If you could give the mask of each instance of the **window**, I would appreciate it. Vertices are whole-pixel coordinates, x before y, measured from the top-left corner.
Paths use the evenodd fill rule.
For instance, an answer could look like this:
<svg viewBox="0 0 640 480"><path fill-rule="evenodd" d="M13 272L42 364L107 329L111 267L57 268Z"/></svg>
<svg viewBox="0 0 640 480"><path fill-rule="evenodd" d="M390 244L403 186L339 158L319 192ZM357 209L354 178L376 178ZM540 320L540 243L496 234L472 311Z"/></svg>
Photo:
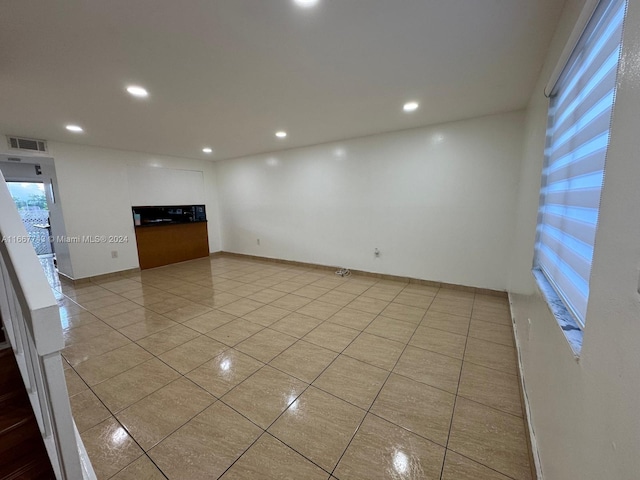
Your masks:
<svg viewBox="0 0 640 480"><path fill-rule="evenodd" d="M581 327L585 326L591 268L601 192L605 173L605 162L609 140L610 124L615 97L617 71L621 52L622 30L627 0L602 0L594 12L551 93L545 154L545 165L543 169L535 253L534 272L539 280L548 282L568 311Z"/></svg>

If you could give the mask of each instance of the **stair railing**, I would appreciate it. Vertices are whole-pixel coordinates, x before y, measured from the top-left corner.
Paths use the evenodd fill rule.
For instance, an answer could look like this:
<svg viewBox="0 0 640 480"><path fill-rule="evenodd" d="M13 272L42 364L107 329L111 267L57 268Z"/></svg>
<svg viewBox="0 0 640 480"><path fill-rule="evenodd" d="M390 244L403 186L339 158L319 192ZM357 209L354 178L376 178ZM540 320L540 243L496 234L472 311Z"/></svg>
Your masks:
<svg viewBox="0 0 640 480"><path fill-rule="evenodd" d="M3 176L0 171L0 313L8 339L15 356L56 477L60 480L75 480L96 478L87 456L79 453L85 451L72 418L61 355L64 343L58 305L9 191Z"/></svg>

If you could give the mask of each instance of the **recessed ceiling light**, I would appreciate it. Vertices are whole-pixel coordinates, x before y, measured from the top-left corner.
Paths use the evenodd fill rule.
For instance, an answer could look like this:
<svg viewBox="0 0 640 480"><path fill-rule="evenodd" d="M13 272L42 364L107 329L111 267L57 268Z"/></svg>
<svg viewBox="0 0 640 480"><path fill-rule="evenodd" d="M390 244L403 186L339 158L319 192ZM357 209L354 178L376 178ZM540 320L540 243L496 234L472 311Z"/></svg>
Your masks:
<svg viewBox="0 0 640 480"><path fill-rule="evenodd" d="M284 131L279 131L274 134L279 138L285 138L287 135L288 134Z"/></svg>
<svg viewBox="0 0 640 480"><path fill-rule="evenodd" d="M213 149L209 147L206 147L202 149L202 152L209 154L211 154L213 151Z"/></svg>
<svg viewBox="0 0 640 480"><path fill-rule="evenodd" d="M313 7L318 4L319 0L294 0L295 3L300 7L305 8L309 8Z"/></svg>
<svg viewBox="0 0 640 480"><path fill-rule="evenodd" d="M411 101L413 102L408 102L404 104L403 109L406 112L412 112L418 109L419 105L417 102L415 102Z"/></svg>
<svg viewBox="0 0 640 480"><path fill-rule="evenodd" d="M126 88L127 92L136 97L143 98L147 97L148 93L146 89L140 86L131 85Z"/></svg>
<svg viewBox="0 0 640 480"><path fill-rule="evenodd" d="M72 132L76 133L80 133L84 131L83 128L77 125L66 125L66 129Z"/></svg>

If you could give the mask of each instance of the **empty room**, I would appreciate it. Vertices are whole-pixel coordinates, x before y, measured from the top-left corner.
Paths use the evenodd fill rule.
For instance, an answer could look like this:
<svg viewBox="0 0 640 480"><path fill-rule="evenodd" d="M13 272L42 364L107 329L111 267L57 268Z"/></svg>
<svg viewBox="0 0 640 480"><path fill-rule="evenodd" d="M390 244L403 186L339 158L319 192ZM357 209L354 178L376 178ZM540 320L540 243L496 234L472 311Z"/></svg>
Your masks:
<svg viewBox="0 0 640 480"><path fill-rule="evenodd" d="M640 135L640 0L114 0L110 2L6 0L0 10L0 478L77 480L244 479L635 480L640 472L640 212Z"/></svg>

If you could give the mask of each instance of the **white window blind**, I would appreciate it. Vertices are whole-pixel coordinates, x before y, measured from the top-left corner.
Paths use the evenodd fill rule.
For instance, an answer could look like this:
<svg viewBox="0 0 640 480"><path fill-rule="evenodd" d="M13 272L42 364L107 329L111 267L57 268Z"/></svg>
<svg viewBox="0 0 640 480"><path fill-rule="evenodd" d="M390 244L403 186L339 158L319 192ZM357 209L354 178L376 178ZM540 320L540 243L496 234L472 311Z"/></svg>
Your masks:
<svg viewBox="0 0 640 480"><path fill-rule="evenodd" d="M546 161L543 171L537 234L535 264L541 271L579 323L584 326L589 292L589 283L609 135L611 117L615 98L617 69L621 52L622 30L627 0L602 0L596 9L551 94L545 155Z"/></svg>

